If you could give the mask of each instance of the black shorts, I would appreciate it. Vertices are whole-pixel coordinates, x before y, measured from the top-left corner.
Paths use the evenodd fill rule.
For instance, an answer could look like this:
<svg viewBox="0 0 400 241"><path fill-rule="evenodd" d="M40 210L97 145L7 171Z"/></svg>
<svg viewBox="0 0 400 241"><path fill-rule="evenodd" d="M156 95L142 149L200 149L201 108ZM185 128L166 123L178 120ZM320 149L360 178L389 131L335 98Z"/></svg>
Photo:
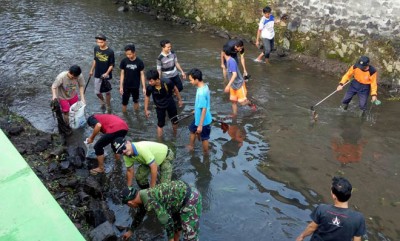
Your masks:
<svg viewBox="0 0 400 241"><path fill-rule="evenodd" d="M126 136L127 132L127 130L122 130L102 135L102 137L96 142L94 146L95 153L98 157L99 156L104 154L104 147L106 147L108 145L113 143L114 141L117 137L121 137L123 138ZM113 145L111 145L112 149L115 154L116 150Z"/></svg>
<svg viewBox="0 0 400 241"><path fill-rule="evenodd" d="M176 105L174 101L171 101L168 107L166 108L156 108L157 117L158 121L157 125L161 128L165 126L166 111L168 113L168 117L170 118L172 123L174 123L177 118L176 116L177 114L177 110Z"/></svg>
<svg viewBox="0 0 400 241"><path fill-rule="evenodd" d="M183 89L183 85L180 77L178 73L176 76L169 78L175 85L178 89L178 90L180 93Z"/></svg>
<svg viewBox="0 0 400 241"><path fill-rule="evenodd" d="M139 97L139 88L124 88L123 90L122 101L122 105L128 105L129 99L131 95L134 103L138 103Z"/></svg>

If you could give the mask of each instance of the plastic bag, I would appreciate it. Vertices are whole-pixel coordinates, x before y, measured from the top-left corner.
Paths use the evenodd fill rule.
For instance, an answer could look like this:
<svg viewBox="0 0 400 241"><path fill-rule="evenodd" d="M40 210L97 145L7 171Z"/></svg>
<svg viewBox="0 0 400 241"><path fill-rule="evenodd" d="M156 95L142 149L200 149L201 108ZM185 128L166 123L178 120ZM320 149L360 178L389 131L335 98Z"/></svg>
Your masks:
<svg viewBox="0 0 400 241"><path fill-rule="evenodd" d="M94 147L94 143L92 143L88 144L86 139L84 142L86 149L86 156L84 157L91 159L96 159L97 157L95 153Z"/></svg>
<svg viewBox="0 0 400 241"><path fill-rule="evenodd" d="M71 128L76 129L82 127L86 124L85 111L85 106L86 106L82 101L78 101L70 107L69 116L69 124Z"/></svg>

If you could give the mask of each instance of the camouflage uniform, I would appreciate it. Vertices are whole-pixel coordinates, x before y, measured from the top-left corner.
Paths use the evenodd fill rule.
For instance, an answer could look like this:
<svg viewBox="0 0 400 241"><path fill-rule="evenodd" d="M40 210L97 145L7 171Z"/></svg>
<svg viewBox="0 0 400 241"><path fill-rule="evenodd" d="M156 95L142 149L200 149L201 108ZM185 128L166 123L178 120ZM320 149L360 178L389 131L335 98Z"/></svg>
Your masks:
<svg viewBox="0 0 400 241"><path fill-rule="evenodd" d="M134 162L138 162L140 165L137 170L135 176L136 176L136 180L139 186L144 189L149 187L149 183L148 178L151 172L149 165L150 164L155 161L159 167L159 179L161 183L169 182L171 180L172 172L172 166L171 162L174 158L174 152L170 149L164 144L155 142L143 141L141 142L132 142L133 149L134 151L134 155L130 157L126 156L123 157L127 168L132 167Z"/></svg>
<svg viewBox="0 0 400 241"><path fill-rule="evenodd" d="M189 187L184 181L173 181L168 183L164 183L157 185L153 188L141 190L139 194L143 203L139 208L136 213L131 227L132 231L140 224L144 217L146 212L154 212L162 226L166 229L168 239L173 239L175 232L182 230L183 240L188 241L198 241L199 225L199 219L201 215L202 207L202 199L201 195L195 187Z"/></svg>

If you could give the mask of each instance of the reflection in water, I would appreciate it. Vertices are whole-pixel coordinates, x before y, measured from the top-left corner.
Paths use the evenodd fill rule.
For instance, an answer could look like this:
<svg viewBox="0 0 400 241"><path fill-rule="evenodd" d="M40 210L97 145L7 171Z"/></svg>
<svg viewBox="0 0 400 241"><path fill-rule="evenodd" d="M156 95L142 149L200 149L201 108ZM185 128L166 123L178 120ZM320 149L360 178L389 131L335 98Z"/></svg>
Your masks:
<svg viewBox="0 0 400 241"><path fill-rule="evenodd" d="M212 178L212 174L210 170L210 156L208 155L203 155L203 159L202 160L199 156L193 155L192 156L190 160L190 161L196 172L195 179L195 185L198 189L202 195L203 209L203 211L206 211L210 209L210 201L211 201L210 197L212 190L210 189L210 185Z"/></svg>
<svg viewBox="0 0 400 241"><path fill-rule="evenodd" d="M361 129L363 122L362 120L353 118L351 119L346 118L344 115L339 122L339 128L341 129L341 133L340 138L336 136L332 137L331 144L336 160L343 164L358 162L361 160L363 148L367 144L366 140L362 139L361 133Z"/></svg>

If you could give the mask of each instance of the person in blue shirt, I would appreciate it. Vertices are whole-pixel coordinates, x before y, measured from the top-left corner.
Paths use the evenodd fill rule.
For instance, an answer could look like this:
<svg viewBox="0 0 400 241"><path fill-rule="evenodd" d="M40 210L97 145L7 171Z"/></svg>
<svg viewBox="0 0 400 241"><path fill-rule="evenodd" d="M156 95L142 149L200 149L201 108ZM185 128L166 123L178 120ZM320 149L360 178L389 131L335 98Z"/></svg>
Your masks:
<svg viewBox="0 0 400 241"><path fill-rule="evenodd" d="M187 75L191 84L197 88L196 94L194 115L195 117L194 121L190 124L189 128L190 132L190 142L188 146L189 150L193 150L195 142L196 136L202 141L203 152L208 153L211 128L212 116L210 110L210 91L207 84L204 83L202 77L202 72L198 69L194 68L189 71Z"/></svg>

